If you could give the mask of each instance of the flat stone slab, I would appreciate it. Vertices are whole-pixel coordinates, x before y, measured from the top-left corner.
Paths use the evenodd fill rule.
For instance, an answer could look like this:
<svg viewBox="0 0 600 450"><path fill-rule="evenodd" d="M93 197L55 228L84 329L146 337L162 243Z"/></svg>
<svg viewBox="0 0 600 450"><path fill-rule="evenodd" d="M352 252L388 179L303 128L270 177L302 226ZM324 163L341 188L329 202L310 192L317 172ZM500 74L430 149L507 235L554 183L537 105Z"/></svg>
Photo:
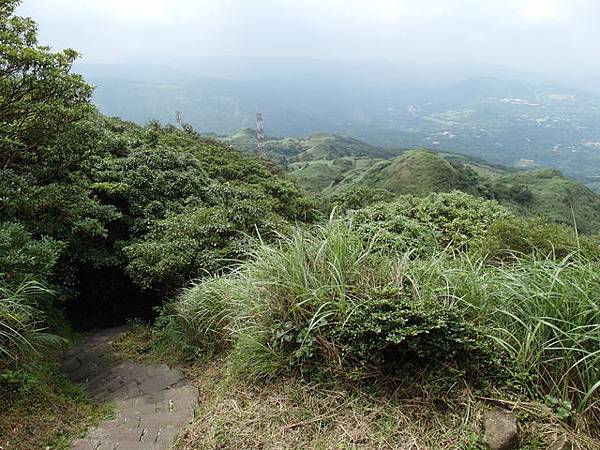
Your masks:
<svg viewBox="0 0 600 450"><path fill-rule="evenodd" d="M113 403L114 417L88 430L87 436L72 443L71 450L165 450L170 448L178 434L192 420L194 410L198 403L198 391L179 370L165 365L149 365L122 358L112 351L111 343L128 328L121 327L101 331L91 336L78 345L65 351L61 356L61 368L70 380L81 385L84 391L91 397L101 402Z"/></svg>

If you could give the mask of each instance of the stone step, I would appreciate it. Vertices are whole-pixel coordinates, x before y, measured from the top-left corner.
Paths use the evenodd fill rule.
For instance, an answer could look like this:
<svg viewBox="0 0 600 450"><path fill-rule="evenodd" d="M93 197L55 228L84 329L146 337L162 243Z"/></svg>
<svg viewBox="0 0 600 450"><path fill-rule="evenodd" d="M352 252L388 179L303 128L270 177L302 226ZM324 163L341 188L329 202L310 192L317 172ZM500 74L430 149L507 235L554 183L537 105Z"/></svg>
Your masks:
<svg viewBox="0 0 600 450"><path fill-rule="evenodd" d="M89 430L86 437L74 441L71 450L165 450L169 448L180 431L192 420L195 407L198 403L198 390L186 380L184 375L177 369L170 368L166 365L148 365L121 358L112 351L111 344L124 329L102 331L62 354L62 369L72 381L80 383L87 394L100 401L113 403L114 417Z"/></svg>

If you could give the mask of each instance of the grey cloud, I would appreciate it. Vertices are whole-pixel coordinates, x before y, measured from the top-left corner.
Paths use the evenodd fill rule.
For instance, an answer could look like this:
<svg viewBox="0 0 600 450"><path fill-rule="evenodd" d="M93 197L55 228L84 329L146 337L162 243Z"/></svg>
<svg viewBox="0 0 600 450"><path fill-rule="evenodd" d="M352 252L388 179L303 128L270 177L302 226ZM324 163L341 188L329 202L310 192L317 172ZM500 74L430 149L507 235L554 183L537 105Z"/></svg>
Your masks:
<svg viewBox="0 0 600 450"><path fill-rule="evenodd" d="M19 12L33 17L39 22L42 40L57 48L69 46L81 50L87 62L140 62L167 64L205 56L312 58L352 60L385 59L421 63L444 61L473 61L510 66L522 70L553 73L563 76L600 76L600 52L597 44L600 40L600 4L595 0L405 0L195 0L51 0L25 0Z"/></svg>

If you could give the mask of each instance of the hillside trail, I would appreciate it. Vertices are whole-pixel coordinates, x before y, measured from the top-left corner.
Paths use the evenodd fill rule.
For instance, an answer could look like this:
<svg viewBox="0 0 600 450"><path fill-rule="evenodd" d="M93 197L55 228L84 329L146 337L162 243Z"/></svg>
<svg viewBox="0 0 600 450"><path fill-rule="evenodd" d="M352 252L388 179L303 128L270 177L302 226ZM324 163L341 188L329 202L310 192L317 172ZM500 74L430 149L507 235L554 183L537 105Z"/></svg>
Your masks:
<svg viewBox="0 0 600 450"><path fill-rule="evenodd" d="M198 391L184 376L179 370L164 365L148 365L120 357L112 350L111 343L128 328L121 327L100 331L90 336L78 345L65 351L61 357L61 367L70 380L80 385L89 396L97 401L113 405L113 417L88 430L86 437L74 440L71 450L161 450L170 448L178 434L192 420L194 409L198 403Z"/></svg>

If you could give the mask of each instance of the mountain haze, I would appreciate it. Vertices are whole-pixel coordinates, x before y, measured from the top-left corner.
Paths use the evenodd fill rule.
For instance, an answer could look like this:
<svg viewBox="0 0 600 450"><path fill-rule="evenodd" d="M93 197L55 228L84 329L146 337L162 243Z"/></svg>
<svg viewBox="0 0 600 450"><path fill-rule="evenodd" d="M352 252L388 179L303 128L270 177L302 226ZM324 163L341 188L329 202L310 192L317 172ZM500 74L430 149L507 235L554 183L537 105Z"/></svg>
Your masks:
<svg viewBox="0 0 600 450"><path fill-rule="evenodd" d="M460 64L405 66L379 61L364 63L342 63L308 60L236 60L205 59L190 63L188 71L148 66L81 66L82 71L97 86L94 99L104 113L143 123L155 118L164 123L173 123L176 110L199 132L229 135L242 128L253 128L255 111L260 110L264 114L267 133L276 136L302 136L324 131L352 137L380 147L395 148L425 147L460 152L512 167L553 167L570 176L591 182L600 175L600 95L593 92L593 81L584 85L590 90L580 88L584 83L520 72L495 66Z"/></svg>

